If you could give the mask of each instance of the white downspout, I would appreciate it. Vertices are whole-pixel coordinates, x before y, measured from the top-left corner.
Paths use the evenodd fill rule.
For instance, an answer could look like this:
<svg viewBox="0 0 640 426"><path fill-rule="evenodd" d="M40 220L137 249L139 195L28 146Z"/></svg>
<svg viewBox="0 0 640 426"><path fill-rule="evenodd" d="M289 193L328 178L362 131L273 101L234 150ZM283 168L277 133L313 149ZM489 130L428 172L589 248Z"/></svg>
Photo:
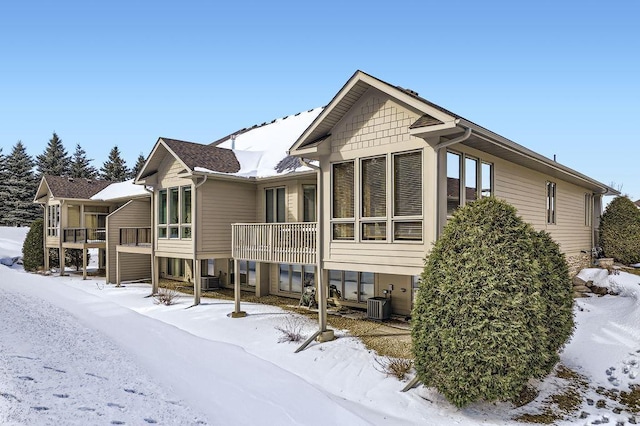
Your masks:
<svg viewBox="0 0 640 426"><path fill-rule="evenodd" d="M151 189L147 188L147 185L143 185L144 190L150 194L151 200L150 204L151 214L151 221L150 225L151 230L150 234L151 242L151 269L152 291L151 295L154 295L158 293L158 280L156 263L155 254L156 245L155 234L156 225L155 224L155 214L156 210L155 205L155 187L150 185Z"/></svg>
<svg viewBox="0 0 640 426"><path fill-rule="evenodd" d="M209 175L203 175L204 179L200 183L195 183L196 178L194 181L194 187L192 201L192 218L191 222L192 232L193 254L193 269L194 291L194 306L200 304L201 292L201 276L200 265L197 258L197 235L196 231L197 225L197 189L207 181Z"/></svg>
<svg viewBox="0 0 640 426"><path fill-rule="evenodd" d="M435 148L436 152L437 152L443 148L445 148L464 141L468 139L471 136L472 132L471 128L466 128L465 133L462 135L456 138L449 140L443 142L436 145Z"/></svg>
<svg viewBox="0 0 640 426"><path fill-rule="evenodd" d="M322 172L321 168L310 163L299 157L300 164L316 171L317 175L317 204L316 221L317 225L316 236L316 242L317 246L316 255L316 260L318 296L319 330L306 341L301 347L296 350L296 353L302 350L311 343L314 339L318 338L318 341L323 342L329 341L334 339L334 331L327 329L327 290L325 284L322 261L324 254L324 247L323 240L324 236L323 229L323 201L324 197L323 190Z"/></svg>

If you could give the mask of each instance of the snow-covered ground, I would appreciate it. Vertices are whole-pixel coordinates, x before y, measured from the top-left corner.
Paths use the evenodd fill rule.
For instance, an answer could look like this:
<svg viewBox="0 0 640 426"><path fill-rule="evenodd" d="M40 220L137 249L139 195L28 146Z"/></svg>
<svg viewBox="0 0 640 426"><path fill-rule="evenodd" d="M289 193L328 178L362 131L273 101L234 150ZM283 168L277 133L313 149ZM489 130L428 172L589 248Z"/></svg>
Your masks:
<svg viewBox="0 0 640 426"><path fill-rule="evenodd" d="M242 304L249 316L238 320L227 317L234 305L228 300L204 299L202 305L190 308L191 296L182 296L174 306L155 305L149 297L150 287L144 284L129 284L121 288L103 286L99 280L27 274L17 265L0 268L0 425L204 424L343 425L373 424L378 425L496 425L519 424L512 419L522 412L533 412L544 406L543 400L563 385L554 377L537 385L542 392L535 402L516 410L509 404L476 404L459 411L431 390L420 388L401 394L404 384L379 372L373 355L358 340L339 330L336 341L314 345L295 355L297 344L277 343L281 333L275 329L294 318L308 337L317 328L313 322L270 305ZM628 421L630 413L615 413L609 400L605 409L590 405L586 400L602 398L595 391L596 386L624 390L636 380L640 352L640 302L638 298L640 277L624 273L610 276L598 269L582 271L582 277L617 290L621 295L580 299L576 305L577 332L561 357L564 364L586 377L591 386L583 391L584 400L580 409L570 418L559 424L596 424L605 417L611 424ZM19 255L24 234L10 228L0 228L0 256L9 257Z"/></svg>

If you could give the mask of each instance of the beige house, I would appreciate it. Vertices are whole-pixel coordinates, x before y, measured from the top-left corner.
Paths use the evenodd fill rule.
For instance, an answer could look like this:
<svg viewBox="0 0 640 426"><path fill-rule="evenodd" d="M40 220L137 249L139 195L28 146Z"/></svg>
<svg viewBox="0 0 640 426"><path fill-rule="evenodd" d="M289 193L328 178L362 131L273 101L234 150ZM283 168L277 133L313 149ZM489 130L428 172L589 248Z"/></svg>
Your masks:
<svg viewBox="0 0 640 426"><path fill-rule="evenodd" d="M314 162L319 166L317 184L319 220L317 224L289 223L274 225L265 220L258 224L234 224L233 255L238 260L278 265L283 254L314 253L303 262L316 263L320 295L338 298L343 305L366 308L371 297L386 298L395 314L410 315L419 274L423 268L425 256L455 208L483 197L496 196L514 205L522 217L537 229L548 231L571 260L579 259L595 245L603 196L618 194L612 188L515 143L422 98L417 93L386 83L358 70L291 147L290 154ZM256 186L256 197L265 195L269 185ZM272 267L270 274L272 289L278 278ZM300 216L293 215L285 220L302 222Z"/></svg>
<svg viewBox="0 0 640 426"><path fill-rule="evenodd" d="M97 249L98 257L97 261L99 269L105 269L107 282L119 282L118 275L125 280L147 278L151 277L150 238L150 195L141 186L135 185L130 181L119 183L107 181L44 175L41 180L34 201L42 206L44 216L45 254L51 249L57 249L60 261L59 265L49 265L49 257L45 256L45 270L57 266L63 274L66 249L78 249L83 251L83 278L87 276L86 252L90 249ZM119 270L117 253L121 250L133 253L123 263ZM139 250L146 245L146 251Z"/></svg>
<svg viewBox="0 0 640 426"><path fill-rule="evenodd" d="M189 282L194 288L194 303L199 304L202 290L220 286L233 286L236 277L241 288L259 295L276 294L299 298L303 281L314 283L315 263L315 242L315 222L316 172L308 167L303 167L297 159L287 156L286 151L322 110L316 109L241 130L208 145L160 137L135 181L152 189L154 283L163 278ZM283 223L291 224L307 220L306 226L286 225L287 232L309 240L309 244L296 245L296 250L280 250L276 258L234 258L232 240L232 224L270 223L266 232L277 233L283 229ZM264 251L266 247L256 249Z"/></svg>

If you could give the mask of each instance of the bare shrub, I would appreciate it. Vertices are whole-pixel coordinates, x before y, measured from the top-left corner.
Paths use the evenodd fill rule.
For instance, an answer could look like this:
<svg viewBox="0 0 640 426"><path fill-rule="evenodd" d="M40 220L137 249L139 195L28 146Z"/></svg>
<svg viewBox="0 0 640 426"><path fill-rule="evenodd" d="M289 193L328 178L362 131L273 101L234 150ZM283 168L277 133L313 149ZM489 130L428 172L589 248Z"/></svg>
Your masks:
<svg viewBox="0 0 640 426"><path fill-rule="evenodd" d="M413 367L413 360L402 358L396 358L390 357L384 356L386 357L376 357L375 359L377 366L373 365L375 369L389 376L395 377L399 380L404 380L407 374Z"/></svg>
<svg viewBox="0 0 640 426"><path fill-rule="evenodd" d="M157 294L153 296L155 304L163 304L169 306L175 304L179 294L176 290L170 289L160 288Z"/></svg>
<svg viewBox="0 0 640 426"><path fill-rule="evenodd" d="M304 339L304 337L302 334L302 325L300 321L296 321L295 317L289 316L284 320L282 325L274 328L282 333L282 336L278 339L278 343L291 342L298 342Z"/></svg>

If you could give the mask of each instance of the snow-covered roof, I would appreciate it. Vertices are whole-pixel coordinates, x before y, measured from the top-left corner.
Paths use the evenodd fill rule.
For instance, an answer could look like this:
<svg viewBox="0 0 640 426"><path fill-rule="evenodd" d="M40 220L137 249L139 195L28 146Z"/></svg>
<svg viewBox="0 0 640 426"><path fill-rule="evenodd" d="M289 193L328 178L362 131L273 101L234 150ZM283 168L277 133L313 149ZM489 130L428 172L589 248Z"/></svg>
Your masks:
<svg viewBox="0 0 640 426"><path fill-rule="evenodd" d="M232 175L244 177L268 177L282 175L295 171L312 170L307 167L283 168L277 166L288 156L287 152L293 144L321 112L324 108L320 107L308 111L278 119L260 126L241 130L235 134L235 139L230 135L214 143L216 146L233 150L241 166L240 170ZM201 167L194 168L202 172L211 171Z"/></svg>
<svg viewBox="0 0 640 426"><path fill-rule="evenodd" d="M94 195L89 199L94 200L107 201L127 198L134 198L144 196L150 196L143 185L137 185L133 183L133 179L131 179L123 182L113 183Z"/></svg>

